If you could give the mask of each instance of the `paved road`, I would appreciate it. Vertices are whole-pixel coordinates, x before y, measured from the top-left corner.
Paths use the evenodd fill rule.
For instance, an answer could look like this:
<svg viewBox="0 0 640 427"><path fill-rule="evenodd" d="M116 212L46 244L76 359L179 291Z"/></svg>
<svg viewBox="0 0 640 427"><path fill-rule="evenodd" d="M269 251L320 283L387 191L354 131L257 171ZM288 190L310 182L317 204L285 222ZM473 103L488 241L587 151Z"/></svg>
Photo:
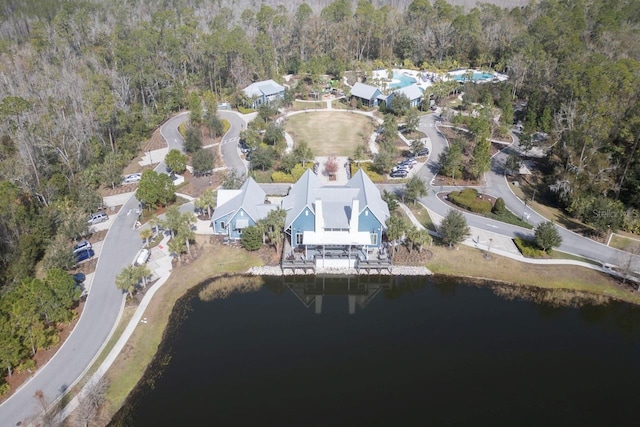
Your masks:
<svg viewBox="0 0 640 427"><path fill-rule="evenodd" d="M43 391L47 402L52 402L62 396L67 390L82 374L99 352L109 336L119 317L124 301L123 293L115 288L115 278L121 267L131 263L141 245L141 238L132 229L136 219L135 209L138 203L134 196L121 208L121 214L115 218L102 245L101 255L98 261L89 295L80 319L71 334L53 358L43 367L37 371L36 375L0 406L0 426L14 426L27 419L40 413L41 408L33 397L37 390Z"/></svg>
<svg viewBox="0 0 640 427"><path fill-rule="evenodd" d="M504 175L503 166L508 154L506 150L499 153L493 157L491 170L486 174L487 185L483 186L480 190L496 197L502 197L510 210L518 215L529 214L528 222L535 226L547 220L528 207L525 208L523 201L513 194ZM573 254L603 262L620 265L629 255L623 252L579 235L563 228L558 227L563 243L558 249ZM421 118L419 128L426 133L432 144L429 161L418 171L418 175L427 183L431 183L438 169L437 162L440 154L447 146L447 141L438 130L436 124L439 118L436 114L431 114ZM465 212L468 225L511 237L533 236L533 231L520 227L510 225ZM441 190L440 188L432 188L428 196L421 199L422 203L443 217L451 207L436 197L435 193ZM442 187L443 191L456 190L460 187Z"/></svg>
<svg viewBox="0 0 640 427"><path fill-rule="evenodd" d="M233 112L218 110L218 115L230 122L231 126L228 132L224 136L221 142L221 151L224 163L229 169L235 169L240 176L246 176L247 168L244 162L240 157L238 151L239 133L246 128L246 124L242 117L238 114Z"/></svg>
<svg viewBox="0 0 640 427"><path fill-rule="evenodd" d="M33 396L38 389L43 392L48 403L58 399L76 382L98 354L119 319L124 302L124 294L115 288L115 278L121 269L132 262L142 243L137 231L132 230L136 219L137 200L132 196L122 207L119 214L114 219L102 245L90 292L80 319L73 331L60 349L48 363L37 371L36 375L0 406L0 426L14 426L40 414L41 408ZM170 148L182 149L182 139L177 130L179 124L188 119L188 114L180 114L167 121L161 130ZM162 162L154 170L164 172L167 166Z"/></svg>

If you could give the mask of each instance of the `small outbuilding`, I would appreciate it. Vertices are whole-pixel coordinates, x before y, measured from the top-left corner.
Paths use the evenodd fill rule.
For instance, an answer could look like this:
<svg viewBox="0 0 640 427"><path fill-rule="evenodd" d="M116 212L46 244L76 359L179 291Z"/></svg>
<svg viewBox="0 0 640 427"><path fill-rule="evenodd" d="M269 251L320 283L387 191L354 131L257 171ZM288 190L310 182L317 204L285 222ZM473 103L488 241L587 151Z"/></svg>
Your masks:
<svg viewBox="0 0 640 427"><path fill-rule="evenodd" d="M373 107L378 105L378 97L383 94L377 87L368 85L363 83L357 82L351 89L351 97L359 99L362 103L364 105L368 107Z"/></svg>
<svg viewBox="0 0 640 427"><path fill-rule="evenodd" d="M255 82L243 89L244 94L251 100L251 107L256 108L261 105L284 99L285 91L285 87L271 79L266 81Z"/></svg>

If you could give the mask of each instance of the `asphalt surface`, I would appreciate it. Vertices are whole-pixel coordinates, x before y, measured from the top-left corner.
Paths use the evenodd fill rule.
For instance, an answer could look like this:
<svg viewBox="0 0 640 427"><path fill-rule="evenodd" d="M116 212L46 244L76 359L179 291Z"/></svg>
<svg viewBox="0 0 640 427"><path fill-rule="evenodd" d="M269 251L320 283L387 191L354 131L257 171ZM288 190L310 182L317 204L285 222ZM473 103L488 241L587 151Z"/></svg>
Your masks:
<svg viewBox="0 0 640 427"><path fill-rule="evenodd" d="M97 355L108 338L118 319L125 300L123 292L115 288L115 278L122 267L130 264L141 246L142 242L137 232L132 230L137 217L135 210L138 204L134 196L121 208L121 213L115 217L102 246L89 295L79 321L70 335L52 359L15 393L0 406L0 426L15 426L41 413L42 408L33 396L40 389L44 394L47 403L51 403L60 398L77 380Z"/></svg>
<svg viewBox="0 0 640 427"><path fill-rule="evenodd" d="M139 202L132 196L122 207L119 213L114 219L102 245L89 295L79 321L70 335L58 351L45 366L40 368L33 377L0 406L0 427L24 424L42 412L41 404L33 397L37 390L43 391L46 403L52 403L62 397L71 386L77 381L99 353L117 322L125 300L124 294L115 287L115 278L124 266L131 264L142 245L142 241L134 227L137 217L136 210ZM188 114L180 114L167 121L161 130L170 148L182 149L182 139L177 129L179 124L188 119ZM154 169L159 172L166 170L166 165L162 162Z"/></svg>
<svg viewBox="0 0 640 427"><path fill-rule="evenodd" d="M224 163L228 169L235 169L240 176L246 176L247 168L244 162L240 157L238 153L239 133L246 128L246 124L242 118L236 113L222 110L218 110L218 116L227 120L231 123L231 127L229 130L224 136L221 142L221 147L220 147Z"/></svg>
<svg viewBox="0 0 640 427"><path fill-rule="evenodd" d="M491 170L485 174L486 186L479 187L480 191L496 197L502 197L507 208L519 216L528 216L527 221L534 226L547 221L544 217L537 214L512 192L504 175L503 165L508 155L505 149L492 158ZM626 253L599 243L558 226L558 230L563 240L562 244L558 249L565 252L598 261L617 265L621 265L628 256ZM437 128L439 117L434 113L421 118L419 129L427 134L432 144L429 160L417 173L427 184L431 183L437 172L439 155L447 146L447 141ZM485 218L471 213L463 212L467 220L468 225L510 237L533 237L533 230L528 229ZM446 192L459 189L462 187L430 187L429 195L419 200L430 209L443 216L452 208L438 198L436 194L441 191ZM515 146L519 143L516 138Z"/></svg>

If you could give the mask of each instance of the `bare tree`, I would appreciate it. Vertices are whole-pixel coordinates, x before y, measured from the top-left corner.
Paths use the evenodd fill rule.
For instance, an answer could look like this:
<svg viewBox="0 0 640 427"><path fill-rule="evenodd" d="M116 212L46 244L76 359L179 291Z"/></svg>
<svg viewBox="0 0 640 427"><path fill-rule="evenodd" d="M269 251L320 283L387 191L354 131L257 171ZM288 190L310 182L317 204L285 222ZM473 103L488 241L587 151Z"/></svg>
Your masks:
<svg viewBox="0 0 640 427"><path fill-rule="evenodd" d="M99 421L99 408L103 405L109 384L108 380L103 377L97 381L93 381L87 384L84 388L79 399L79 403L76 414L76 425L80 427L88 427L95 421Z"/></svg>

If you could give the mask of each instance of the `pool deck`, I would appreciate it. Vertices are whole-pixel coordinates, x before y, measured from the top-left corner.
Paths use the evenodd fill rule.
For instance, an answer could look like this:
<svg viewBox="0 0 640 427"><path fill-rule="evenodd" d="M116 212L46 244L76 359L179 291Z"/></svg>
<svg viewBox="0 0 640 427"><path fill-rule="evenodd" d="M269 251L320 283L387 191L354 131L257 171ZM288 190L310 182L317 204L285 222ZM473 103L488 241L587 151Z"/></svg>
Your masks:
<svg viewBox="0 0 640 427"><path fill-rule="evenodd" d="M476 73L485 73L484 71L472 69L459 69L443 74L426 71L420 71L405 69L393 69L392 72L396 75L400 74L407 77L414 79L416 84L423 90L434 84L435 81L456 79L453 76L463 75L469 71ZM393 90L397 89L404 86L397 86L403 82L397 78L391 79L388 78L388 70L385 69L373 70L372 77L373 80L379 82L378 87L389 87L393 86ZM507 81L509 76L495 72L485 72L494 76L490 79L478 80L471 80L480 83L498 81Z"/></svg>

